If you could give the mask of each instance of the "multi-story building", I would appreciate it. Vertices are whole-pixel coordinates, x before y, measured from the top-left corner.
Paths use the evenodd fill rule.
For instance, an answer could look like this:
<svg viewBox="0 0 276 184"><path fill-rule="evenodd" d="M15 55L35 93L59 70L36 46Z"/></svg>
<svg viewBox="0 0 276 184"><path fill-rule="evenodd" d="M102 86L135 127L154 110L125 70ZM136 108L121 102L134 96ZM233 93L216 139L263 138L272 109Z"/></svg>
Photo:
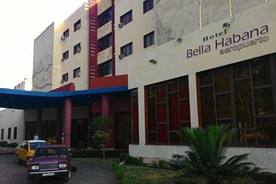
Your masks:
<svg viewBox="0 0 276 184"><path fill-rule="evenodd" d="M131 104L138 104L132 108L132 113L137 116L133 119L133 138L139 137L137 141L129 146L130 155L147 159L171 159L173 154L183 154L188 149L185 145L185 139L178 134L184 127L206 127L211 124L218 124L227 123L236 128L237 132L228 151L228 155L250 153L250 160L256 163L257 165L275 172L276 156L275 151L276 139L275 135L276 129L276 57L275 52L276 34L275 13L276 1L255 0L251 1L211 1L206 0L196 1L160 1L156 0L154 5L155 17L156 47L132 56L128 61L128 84L133 96Z"/></svg>
<svg viewBox="0 0 276 184"><path fill-rule="evenodd" d="M33 82L35 91L68 92L76 92L70 97L66 96L65 101L62 106L25 111L26 137L38 129L44 138L54 137L61 138L61 132L65 132L65 143L74 147L91 147L91 132L87 127L92 118L99 114L108 115L113 118L113 129L109 146L113 148L129 148L130 155L150 159L170 159L173 154L183 154L187 149L185 141L178 133L184 127L206 127L211 124L231 123L238 131L229 150L229 155L249 152L252 160L260 166L276 171L275 139L276 107L276 92L275 33L276 25L274 20L275 14L276 0L238 0L218 1L206 0L186 1L172 0L168 1L156 0L143 0L130 2L126 0L90 0L88 10L86 5L81 7L60 25L51 24L35 41L34 66Z"/></svg>

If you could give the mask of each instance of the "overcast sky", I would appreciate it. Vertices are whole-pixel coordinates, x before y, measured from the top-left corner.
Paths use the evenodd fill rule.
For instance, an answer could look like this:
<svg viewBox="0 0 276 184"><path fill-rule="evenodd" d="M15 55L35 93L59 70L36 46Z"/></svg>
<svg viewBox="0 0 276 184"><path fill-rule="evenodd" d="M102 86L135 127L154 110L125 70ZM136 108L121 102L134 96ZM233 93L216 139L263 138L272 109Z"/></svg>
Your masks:
<svg viewBox="0 0 276 184"><path fill-rule="evenodd" d="M13 0L0 1L0 88L11 88L11 89L26 78L32 78L33 47L34 39L42 33L52 22L59 23L68 17L78 8L84 3L88 3L88 0Z"/></svg>

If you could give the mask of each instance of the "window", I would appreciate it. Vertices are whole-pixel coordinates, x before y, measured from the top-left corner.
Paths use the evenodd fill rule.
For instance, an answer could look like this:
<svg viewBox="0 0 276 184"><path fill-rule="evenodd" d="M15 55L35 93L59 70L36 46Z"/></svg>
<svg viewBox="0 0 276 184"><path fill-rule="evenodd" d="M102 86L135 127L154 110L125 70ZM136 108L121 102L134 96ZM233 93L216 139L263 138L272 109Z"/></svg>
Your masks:
<svg viewBox="0 0 276 184"><path fill-rule="evenodd" d="M131 22L132 20L132 10L130 10L130 11L120 17L120 23L124 23L122 24L125 25Z"/></svg>
<svg viewBox="0 0 276 184"><path fill-rule="evenodd" d="M68 73L67 73L63 75L62 74L62 79L61 83L68 81Z"/></svg>
<svg viewBox="0 0 276 184"><path fill-rule="evenodd" d="M5 139L4 138L4 129L1 129L1 140Z"/></svg>
<svg viewBox="0 0 276 184"><path fill-rule="evenodd" d="M121 48L121 55L125 56L124 57L132 54L133 53L133 49L132 42L122 47Z"/></svg>
<svg viewBox="0 0 276 184"><path fill-rule="evenodd" d="M188 81L188 77L180 77L182 78L175 79L157 84L151 85L146 87L146 96L147 100L146 104L147 112L147 127L147 144L182 144L186 142L178 133L185 127L190 127L190 115L189 96Z"/></svg>
<svg viewBox="0 0 276 184"><path fill-rule="evenodd" d="M81 51L81 43L78 43L78 44L74 46L74 54L80 53Z"/></svg>
<svg viewBox="0 0 276 184"><path fill-rule="evenodd" d="M143 12L144 14L152 9L153 9L154 5L154 4L153 0L145 0L143 3Z"/></svg>
<svg viewBox="0 0 276 184"><path fill-rule="evenodd" d="M154 44L154 32L152 32L144 36L144 48L146 48Z"/></svg>
<svg viewBox="0 0 276 184"><path fill-rule="evenodd" d="M112 37L111 33L103 37L98 40L99 51L106 50L104 49L108 48L112 46Z"/></svg>
<svg viewBox="0 0 276 184"><path fill-rule="evenodd" d="M215 69L199 73L201 108L202 124L204 128L211 124L230 124L237 129L237 133L231 143L236 145L259 146L276 146L276 107L275 105L276 95L273 88L276 83L276 61L275 56L267 56Z"/></svg>
<svg viewBox="0 0 276 184"><path fill-rule="evenodd" d="M8 128L8 135L7 139L11 139L11 128Z"/></svg>
<svg viewBox="0 0 276 184"><path fill-rule="evenodd" d="M61 61L64 61L69 58L69 52L68 49L65 53L64 51Z"/></svg>
<svg viewBox="0 0 276 184"><path fill-rule="evenodd" d="M103 26L104 25L110 21L112 20L112 11L111 7L109 8L102 13L98 16L99 23L99 27Z"/></svg>
<svg viewBox="0 0 276 184"><path fill-rule="evenodd" d="M139 144L139 118L138 114L139 116L138 105L138 90L136 89L132 91L131 93L132 113L132 144Z"/></svg>
<svg viewBox="0 0 276 184"><path fill-rule="evenodd" d="M98 65L99 72L99 76L102 77L108 75L112 73L112 60L109 60L105 62Z"/></svg>
<svg viewBox="0 0 276 184"><path fill-rule="evenodd" d="M74 32L80 29L81 27L81 20L78 20L74 25Z"/></svg>
<svg viewBox="0 0 276 184"><path fill-rule="evenodd" d="M74 69L73 72L73 78L80 77L80 73L81 71L79 66L78 68Z"/></svg>
<svg viewBox="0 0 276 184"><path fill-rule="evenodd" d="M17 139L17 127L14 127L14 131L13 138L14 140Z"/></svg>
<svg viewBox="0 0 276 184"><path fill-rule="evenodd" d="M67 29L67 30L63 32L63 37L60 39L64 40L69 37L69 29Z"/></svg>

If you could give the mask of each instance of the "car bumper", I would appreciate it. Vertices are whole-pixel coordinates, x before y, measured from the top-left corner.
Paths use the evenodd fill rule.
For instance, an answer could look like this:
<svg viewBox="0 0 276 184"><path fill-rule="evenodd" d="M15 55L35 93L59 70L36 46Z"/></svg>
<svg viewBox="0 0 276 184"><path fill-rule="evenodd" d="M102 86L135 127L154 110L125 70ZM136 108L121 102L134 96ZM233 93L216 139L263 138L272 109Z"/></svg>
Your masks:
<svg viewBox="0 0 276 184"><path fill-rule="evenodd" d="M43 171L29 172L28 175L34 178L49 177L61 176L65 176L68 175L69 171L70 170L55 170L53 171Z"/></svg>

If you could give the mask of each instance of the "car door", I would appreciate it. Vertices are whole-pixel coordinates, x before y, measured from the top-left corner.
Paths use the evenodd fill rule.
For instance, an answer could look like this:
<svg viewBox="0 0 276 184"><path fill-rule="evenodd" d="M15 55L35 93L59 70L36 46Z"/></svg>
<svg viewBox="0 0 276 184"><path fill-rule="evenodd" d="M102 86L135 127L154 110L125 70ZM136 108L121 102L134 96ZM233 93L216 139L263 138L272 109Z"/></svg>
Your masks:
<svg viewBox="0 0 276 184"><path fill-rule="evenodd" d="M24 142L20 144L17 150L17 154L20 160L26 160L27 150L27 144L28 143Z"/></svg>

